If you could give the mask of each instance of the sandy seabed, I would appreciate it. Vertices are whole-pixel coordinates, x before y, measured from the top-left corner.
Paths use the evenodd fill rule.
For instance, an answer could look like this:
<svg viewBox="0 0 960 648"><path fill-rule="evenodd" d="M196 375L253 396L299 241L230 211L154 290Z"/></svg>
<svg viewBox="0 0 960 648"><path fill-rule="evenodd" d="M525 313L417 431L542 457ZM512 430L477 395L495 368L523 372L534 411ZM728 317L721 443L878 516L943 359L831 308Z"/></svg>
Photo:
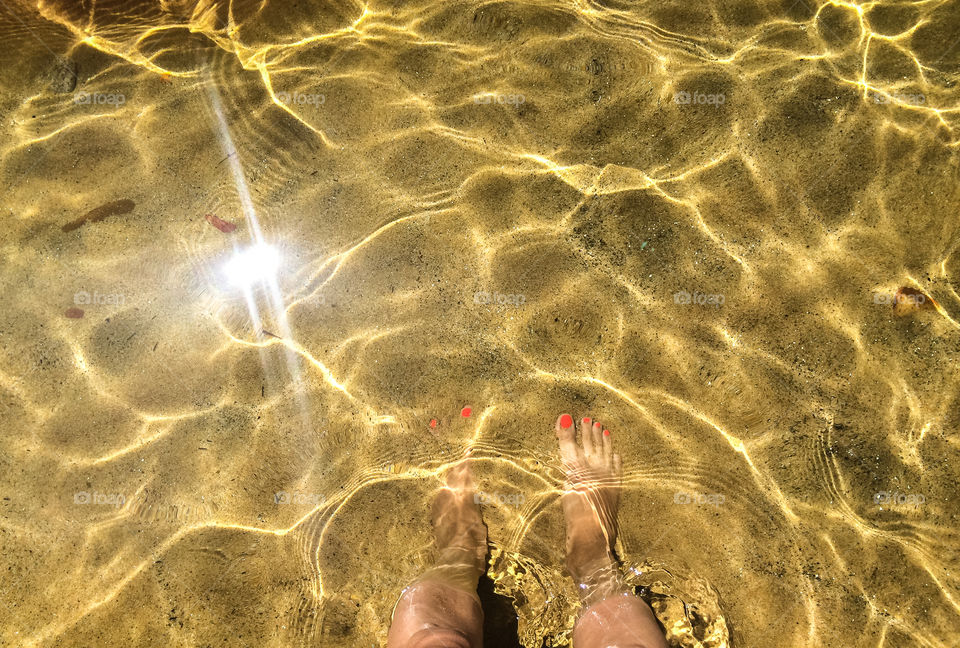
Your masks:
<svg viewBox="0 0 960 648"><path fill-rule="evenodd" d="M434 559L428 509L447 467L471 450L490 538L489 645L505 646L512 621L523 647L567 646L578 599L563 566L562 479L552 428L557 413L596 417L613 430L626 461L620 549L630 581L652 605L673 647L948 647L960 645L958 530L960 297L957 293L960 4L953 2L412 2L0 2L0 581L0 646L369 646L382 644L399 590ZM231 258L259 245L277 250L275 272L245 291L233 280L271 265L270 256Z"/></svg>

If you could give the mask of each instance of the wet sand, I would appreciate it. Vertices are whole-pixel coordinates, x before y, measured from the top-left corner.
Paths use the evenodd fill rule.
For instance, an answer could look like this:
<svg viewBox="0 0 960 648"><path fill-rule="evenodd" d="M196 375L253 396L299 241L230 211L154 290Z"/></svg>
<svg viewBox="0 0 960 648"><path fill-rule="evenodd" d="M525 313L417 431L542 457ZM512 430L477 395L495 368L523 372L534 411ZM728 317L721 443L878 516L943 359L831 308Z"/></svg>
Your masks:
<svg viewBox="0 0 960 648"><path fill-rule="evenodd" d="M0 646L381 646L399 591L434 558L428 512L446 467L472 449L490 541L492 590L515 607L520 641L526 647L567 646L578 600L563 566L562 476L552 428L559 411L601 420L613 431L625 459L620 548L632 584L651 603L673 647L954 646L960 642L957 527L960 298L957 293L960 17L955 3L537 3L159 2L5 2L1 10L0 281ZM231 281L260 265L231 257L261 242L279 251L275 280L244 290Z"/></svg>

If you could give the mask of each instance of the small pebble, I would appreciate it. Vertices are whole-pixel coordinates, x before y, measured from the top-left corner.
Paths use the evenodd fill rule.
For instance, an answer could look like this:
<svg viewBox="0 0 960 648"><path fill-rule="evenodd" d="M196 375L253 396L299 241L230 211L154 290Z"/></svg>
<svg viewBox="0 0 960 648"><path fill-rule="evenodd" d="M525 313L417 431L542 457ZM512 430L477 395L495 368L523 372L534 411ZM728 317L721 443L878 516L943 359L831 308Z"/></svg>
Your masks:
<svg viewBox="0 0 960 648"><path fill-rule="evenodd" d="M49 75L50 80L49 87L51 91L61 93L71 92L75 89L77 82L77 66L76 62L69 58L59 57L53 67Z"/></svg>

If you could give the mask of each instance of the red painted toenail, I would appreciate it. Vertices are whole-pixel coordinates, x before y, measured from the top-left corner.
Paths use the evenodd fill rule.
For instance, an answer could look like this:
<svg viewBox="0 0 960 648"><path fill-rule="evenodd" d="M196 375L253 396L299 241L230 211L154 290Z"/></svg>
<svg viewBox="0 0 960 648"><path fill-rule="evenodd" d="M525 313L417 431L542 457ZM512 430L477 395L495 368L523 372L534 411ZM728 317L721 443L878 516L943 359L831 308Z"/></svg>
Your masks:
<svg viewBox="0 0 960 648"><path fill-rule="evenodd" d="M573 422L572 417L567 414L563 414L560 419L560 424L562 428L567 428L571 426Z"/></svg>
<svg viewBox="0 0 960 648"><path fill-rule="evenodd" d="M590 423L592 419L588 417L584 417L583 420L584 423Z"/></svg>
<svg viewBox="0 0 960 648"><path fill-rule="evenodd" d="M609 430L604 430L603 433L604 436L610 436L610 434L611 434Z"/></svg>
<svg viewBox="0 0 960 648"><path fill-rule="evenodd" d="M435 419L431 419L430 424L429 424L431 428L436 428L437 424L437 420Z"/></svg>
<svg viewBox="0 0 960 648"><path fill-rule="evenodd" d="M468 417L470 416L472 411L470 407L468 406L469 407L464 407L461 411L461 416L464 417Z"/></svg>

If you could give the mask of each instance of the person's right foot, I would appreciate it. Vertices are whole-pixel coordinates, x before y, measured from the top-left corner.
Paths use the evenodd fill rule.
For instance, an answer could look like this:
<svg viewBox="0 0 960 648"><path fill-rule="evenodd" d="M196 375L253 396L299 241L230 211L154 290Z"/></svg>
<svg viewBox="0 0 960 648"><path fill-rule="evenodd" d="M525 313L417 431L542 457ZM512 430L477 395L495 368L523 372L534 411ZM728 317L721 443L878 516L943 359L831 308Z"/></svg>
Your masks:
<svg viewBox="0 0 960 648"><path fill-rule="evenodd" d="M596 574L607 573L617 567L614 547L617 535L616 521L621 485L621 457L614 453L611 434L599 424L586 418L580 422L582 445L577 443L575 426L571 416L564 414L557 419L556 432L566 475L565 492L561 499L566 523L566 549L568 570L578 585L593 580Z"/></svg>
<svg viewBox="0 0 960 648"><path fill-rule="evenodd" d="M449 469L446 487L439 492L433 504L432 521L441 564L470 566L477 578L486 570L487 534L475 496L470 459L466 459Z"/></svg>

